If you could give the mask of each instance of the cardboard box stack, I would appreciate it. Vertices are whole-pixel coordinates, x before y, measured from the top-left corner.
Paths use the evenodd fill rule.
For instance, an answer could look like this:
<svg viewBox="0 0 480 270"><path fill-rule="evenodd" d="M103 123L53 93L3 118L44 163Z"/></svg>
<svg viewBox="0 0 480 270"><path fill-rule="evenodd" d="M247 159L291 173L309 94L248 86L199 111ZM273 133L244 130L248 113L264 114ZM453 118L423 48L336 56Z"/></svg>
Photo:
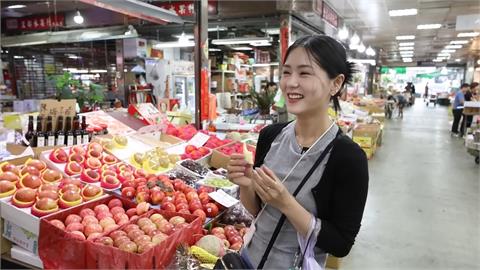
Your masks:
<svg viewBox="0 0 480 270"><path fill-rule="evenodd" d="M353 141L357 143L364 150L366 154L368 159L372 158L376 151L377 147L381 142L382 129L380 124L358 124L353 131Z"/></svg>

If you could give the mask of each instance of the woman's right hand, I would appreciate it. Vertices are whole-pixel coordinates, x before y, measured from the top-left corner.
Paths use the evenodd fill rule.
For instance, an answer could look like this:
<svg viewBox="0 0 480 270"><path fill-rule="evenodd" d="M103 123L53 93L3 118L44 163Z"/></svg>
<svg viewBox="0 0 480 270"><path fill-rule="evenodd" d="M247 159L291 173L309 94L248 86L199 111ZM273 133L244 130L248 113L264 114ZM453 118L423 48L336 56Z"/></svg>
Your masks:
<svg viewBox="0 0 480 270"><path fill-rule="evenodd" d="M227 167L228 173L228 177L230 181L242 187L247 187L251 186L252 182L252 165L248 164L243 154L231 154L229 163Z"/></svg>

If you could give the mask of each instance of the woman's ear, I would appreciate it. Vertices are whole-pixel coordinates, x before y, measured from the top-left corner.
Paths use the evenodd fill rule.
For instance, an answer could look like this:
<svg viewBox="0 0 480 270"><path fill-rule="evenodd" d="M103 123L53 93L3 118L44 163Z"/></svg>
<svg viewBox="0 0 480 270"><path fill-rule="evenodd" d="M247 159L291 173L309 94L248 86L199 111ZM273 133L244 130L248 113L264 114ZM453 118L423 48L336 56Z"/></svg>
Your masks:
<svg viewBox="0 0 480 270"><path fill-rule="evenodd" d="M343 74L339 74L338 76L333 79L332 84L331 95L334 96L341 88L345 79L345 75Z"/></svg>

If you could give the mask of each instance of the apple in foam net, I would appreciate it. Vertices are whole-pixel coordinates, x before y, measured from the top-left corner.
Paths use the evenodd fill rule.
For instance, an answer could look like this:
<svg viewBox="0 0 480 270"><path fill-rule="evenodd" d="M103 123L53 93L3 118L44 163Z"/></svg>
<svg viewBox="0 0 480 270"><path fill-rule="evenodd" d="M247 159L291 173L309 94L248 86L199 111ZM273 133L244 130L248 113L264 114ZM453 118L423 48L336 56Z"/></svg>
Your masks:
<svg viewBox="0 0 480 270"><path fill-rule="evenodd" d="M70 233L69 231L69 236L75 239L80 240L86 240L86 238L84 234L82 232L78 231L71 231Z"/></svg>
<svg viewBox="0 0 480 270"><path fill-rule="evenodd" d="M95 233L101 233L103 232L103 228L100 224L96 223L90 223L85 226L84 227L84 234L88 237L90 234Z"/></svg>
<svg viewBox="0 0 480 270"><path fill-rule="evenodd" d="M107 236L104 236L100 237L96 239L95 240L96 243L100 243L107 246L113 246L113 239Z"/></svg>
<svg viewBox="0 0 480 270"><path fill-rule="evenodd" d="M116 225L116 223L114 219L110 217L106 217L102 219L99 222L100 225L104 228L108 227L110 225Z"/></svg>
<svg viewBox="0 0 480 270"><path fill-rule="evenodd" d="M123 209L123 204L121 200L116 198L113 199L108 202L108 206L110 210L111 209L115 207L119 207Z"/></svg>
<svg viewBox="0 0 480 270"><path fill-rule="evenodd" d="M67 226L72 223L80 223L82 221L82 217L76 214L70 214L70 216L69 214L65 220L65 225L67 225Z"/></svg>
<svg viewBox="0 0 480 270"><path fill-rule="evenodd" d="M52 219L54 220L50 220L50 223L54 226L62 230L66 230L64 229L66 228L64 223L61 221L57 219Z"/></svg>
<svg viewBox="0 0 480 270"><path fill-rule="evenodd" d="M152 237L152 243L157 244L161 243L162 242L168 238L168 235L161 232L158 233L153 236Z"/></svg>
<svg viewBox="0 0 480 270"><path fill-rule="evenodd" d="M124 213L124 214L126 213L124 208L120 206L116 206L112 208L111 207L110 211L114 216L119 213Z"/></svg>
<svg viewBox="0 0 480 270"><path fill-rule="evenodd" d="M7 172L0 173L0 180L4 180L9 181L14 183L19 181L20 179L20 177L18 175L11 171L5 171Z"/></svg>
<svg viewBox="0 0 480 270"><path fill-rule="evenodd" d="M98 224L99 222L97 218L93 216L85 216L87 217L83 218L82 223L81 221L82 225L86 226L91 223L93 223Z"/></svg>
<svg viewBox="0 0 480 270"><path fill-rule="evenodd" d="M74 231L78 231L83 233L84 229L84 225L78 222L73 222L75 223L70 223L68 226L67 224L66 231L70 232Z"/></svg>
<svg viewBox="0 0 480 270"><path fill-rule="evenodd" d="M166 220L161 220L157 226L159 231L160 230L163 233L169 235L173 232L174 226Z"/></svg>
<svg viewBox="0 0 480 270"><path fill-rule="evenodd" d="M94 211L97 215L102 212L109 212L109 209L107 205L105 204L99 204L94 207Z"/></svg>
<svg viewBox="0 0 480 270"><path fill-rule="evenodd" d="M118 231L114 231L109 235L114 241L118 238L122 236L127 236L127 233L125 231L119 230Z"/></svg>

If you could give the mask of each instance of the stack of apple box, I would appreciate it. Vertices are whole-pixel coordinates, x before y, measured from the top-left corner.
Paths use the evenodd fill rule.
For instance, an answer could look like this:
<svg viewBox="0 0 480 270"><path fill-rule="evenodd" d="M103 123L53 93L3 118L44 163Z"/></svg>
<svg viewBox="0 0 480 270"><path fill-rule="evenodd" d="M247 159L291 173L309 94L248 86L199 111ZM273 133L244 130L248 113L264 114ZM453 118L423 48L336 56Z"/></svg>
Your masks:
<svg viewBox="0 0 480 270"><path fill-rule="evenodd" d="M65 268L69 269L78 268L91 268L108 269L112 268L121 269L150 269L155 268L164 269L172 259L176 248L180 243L192 244L192 237L201 231L201 219L195 216L182 214L160 210L151 210L140 216L130 218L129 222L122 225L116 229L107 231L101 234L99 238L110 235L114 231L123 229L130 224L135 224L142 217L149 217L155 213L159 213L168 219L174 216L182 216L188 223L188 224L169 235L168 238L151 249L140 254L127 252L111 246L89 240L81 240L73 237L68 233L54 225L52 220L56 219L60 220L64 220L71 214L78 214L84 209L88 208L92 209L96 206L100 204L109 202L114 196L86 204L79 207L72 208L67 211L50 216L42 220L40 229L42 233L39 242L39 253L46 268ZM135 203L123 198L118 198L122 200L124 207L135 207Z"/></svg>
<svg viewBox="0 0 480 270"><path fill-rule="evenodd" d="M375 153L377 145L377 142L381 135L381 124L358 124L353 131L353 141L357 143L366 153L368 159L371 159Z"/></svg>
<svg viewBox="0 0 480 270"><path fill-rule="evenodd" d="M226 169L230 160L230 155L236 153L243 153L243 144L244 143L235 141L231 143L218 148L213 150L212 156L210 162L210 166L214 168L222 168ZM255 154L256 147L246 142L247 146L247 149L253 153L253 157Z"/></svg>

